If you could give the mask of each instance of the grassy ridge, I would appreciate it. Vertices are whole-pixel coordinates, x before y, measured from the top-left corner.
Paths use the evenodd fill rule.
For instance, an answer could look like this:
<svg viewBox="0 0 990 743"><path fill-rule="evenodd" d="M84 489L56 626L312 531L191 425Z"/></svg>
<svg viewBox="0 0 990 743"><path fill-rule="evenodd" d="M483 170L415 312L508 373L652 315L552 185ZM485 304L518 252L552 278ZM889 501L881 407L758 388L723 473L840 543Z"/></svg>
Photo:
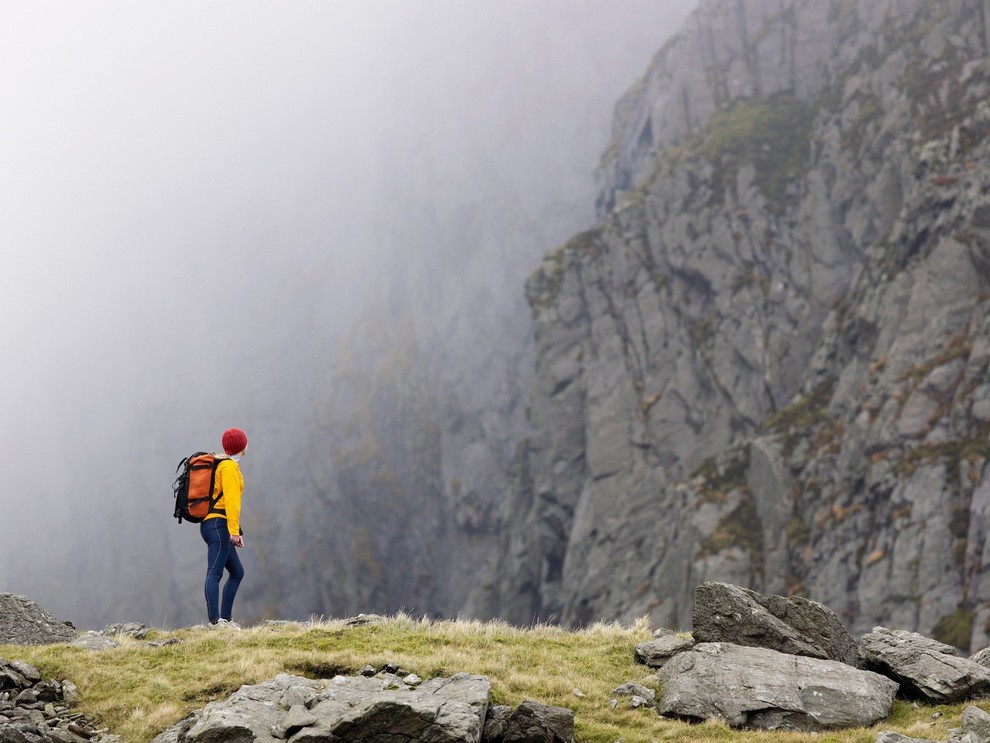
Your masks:
<svg viewBox="0 0 990 743"><path fill-rule="evenodd" d="M487 675L492 681L492 703L515 706L527 699L576 711L576 740L580 743L650 743L654 741L733 741L738 743L815 741L819 743L873 743L879 730L894 730L912 736L946 741L951 727L958 727L964 705L930 707L897 702L890 720L875 729L839 731L817 735L732 730L717 722L694 725L660 718L652 709L629 709L625 698L612 710L610 690L632 680L657 689L654 673L634 659L634 645L652 637L644 620L631 627L602 623L577 632L546 626L521 629L500 622L430 621L399 615L377 623L350 627L341 621L325 621L250 628L242 631L191 629L154 633L149 639L179 638L180 644L152 647L123 637L119 648L95 651L64 645L38 646L0 646L0 657L25 661L37 666L45 678L71 679L83 695L79 710L131 743L143 743L211 700L223 699L243 684L259 683L283 672L313 677L354 674L369 663L378 669L391 661L424 678L463 672Z"/></svg>

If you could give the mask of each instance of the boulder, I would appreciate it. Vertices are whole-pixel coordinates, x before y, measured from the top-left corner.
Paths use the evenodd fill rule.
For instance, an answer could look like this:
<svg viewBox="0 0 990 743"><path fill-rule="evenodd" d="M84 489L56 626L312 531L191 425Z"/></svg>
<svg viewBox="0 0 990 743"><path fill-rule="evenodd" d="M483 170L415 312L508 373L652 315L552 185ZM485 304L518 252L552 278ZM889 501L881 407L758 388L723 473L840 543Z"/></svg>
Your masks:
<svg viewBox="0 0 990 743"><path fill-rule="evenodd" d="M101 634L108 637L122 636L142 640L146 638L150 631L144 624L135 622L124 622L122 623L113 623L105 626Z"/></svg>
<svg viewBox="0 0 990 743"><path fill-rule="evenodd" d="M889 678L839 662L792 655L768 649L747 647L723 643L700 643L691 650L673 657L658 673L663 690L656 705L659 713L665 716L694 720L721 718L734 727L809 731L853 727L867 727L888 716L898 685Z"/></svg>
<svg viewBox="0 0 990 743"><path fill-rule="evenodd" d="M144 639L151 631L142 624L136 623L118 623L108 625L101 631L90 630L76 636L69 644L95 651L114 649L120 646L122 637L131 639L137 644L147 647L160 647L178 644L182 641L175 637L159 640L148 641Z"/></svg>
<svg viewBox="0 0 990 743"><path fill-rule="evenodd" d="M987 668L990 668L990 648L983 648L969 657L969 659Z"/></svg>
<svg viewBox="0 0 990 743"><path fill-rule="evenodd" d="M489 707L484 727L482 740L486 743L500 743L503 739L508 726L508 722L512 714L513 710L510 706L502 705L494 705Z"/></svg>
<svg viewBox="0 0 990 743"><path fill-rule="evenodd" d="M854 638L830 609L816 602L800 597L763 596L753 591L734 585L718 582L706 582L696 588L693 615L693 636L697 642L722 642L754 647L769 648L783 653L837 661L853 665L858 664L857 645Z"/></svg>
<svg viewBox="0 0 990 743"><path fill-rule="evenodd" d="M637 660L652 668L660 668L672 657L678 653L688 650L695 645L695 640L690 638L682 638L674 634L659 637L635 645L635 652Z"/></svg>
<svg viewBox="0 0 990 743"><path fill-rule="evenodd" d="M394 739L408 742L453 743L480 742L489 702L490 682L486 677L461 674L448 678L435 678L411 688L395 675L381 674L372 678L338 676L331 680L313 680L285 674L260 684L242 687L225 701L213 702L155 738L153 743L216 743L249 740L266 743L289 739L294 743L321 743L328 740L371 741Z"/></svg>
<svg viewBox="0 0 990 743"><path fill-rule="evenodd" d="M971 740L975 743L984 743L990 740L990 714L979 707L969 705L963 711L961 727L953 732L953 736L958 735L961 740Z"/></svg>
<svg viewBox="0 0 990 743"><path fill-rule="evenodd" d="M859 652L865 667L900 682L902 695L909 698L917 698L936 703L952 703L987 693L990 689L990 670L973 660L955 655L955 648L914 632L877 627L860 639Z"/></svg>
<svg viewBox="0 0 990 743"><path fill-rule="evenodd" d="M70 644L92 650L103 650L117 648L120 644L118 641L99 632L90 630L74 638Z"/></svg>
<svg viewBox="0 0 990 743"><path fill-rule="evenodd" d="M544 705L536 702L527 700L514 710L509 719L502 743L573 743L574 713L569 709Z"/></svg>
<svg viewBox="0 0 990 743"><path fill-rule="evenodd" d="M23 645L39 645L71 642L77 634L71 624L58 619L27 597L8 593L0 593L0 644Z"/></svg>

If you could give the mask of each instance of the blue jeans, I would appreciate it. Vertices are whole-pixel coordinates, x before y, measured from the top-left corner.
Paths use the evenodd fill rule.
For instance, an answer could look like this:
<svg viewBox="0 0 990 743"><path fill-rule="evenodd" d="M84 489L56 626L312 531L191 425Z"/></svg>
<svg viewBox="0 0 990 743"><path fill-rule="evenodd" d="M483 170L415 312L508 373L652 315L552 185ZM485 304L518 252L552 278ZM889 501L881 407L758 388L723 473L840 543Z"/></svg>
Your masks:
<svg viewBox="0 0 990 743"><path fill-rule="evenodd" d="M215 624L219 618L231 620L233 603L240 583L244 575L244 571L235 547L231 543L226 518L212 518L200 523L201 535L208 547L208 559L205 586L205 592L209 621ZM219 586L225 568L229 574L222 593L222 602L218 610Z"/></svg>

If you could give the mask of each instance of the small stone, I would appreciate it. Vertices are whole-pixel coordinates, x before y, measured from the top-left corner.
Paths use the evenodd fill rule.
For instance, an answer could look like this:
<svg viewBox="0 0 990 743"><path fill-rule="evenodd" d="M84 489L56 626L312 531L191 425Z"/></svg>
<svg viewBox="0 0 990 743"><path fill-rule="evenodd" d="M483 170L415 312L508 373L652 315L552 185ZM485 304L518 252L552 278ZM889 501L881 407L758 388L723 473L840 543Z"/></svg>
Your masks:
<svg viewBox="0 0 990 743"><path fill-rule="evenodd" d="M583 698L587 695L581 690L577 688L576 687L573 691L573 695L578 698Z"/></svg>
<svg viewBox="0 0 990 743"><path fill-rule="evenodd" d="M62 680L62 697L64 702L69 705L77 704L81 698L77 688L73 682L66 680Z"/></svg>
<svg viewBox="0 0 990 743"><path fill-rule="evenodd" d="M611 694L615 696L627 696L641 699L646 706L655 706L656 692L638 683L626 683L612 690Z"/></svg>
<svg viewBox="0 0 990 743"><path fill-rule="evenodd" d="M67 730L56 728L48 731L46 734L45 740L51 743L79 743L80 738Z"/></svg>
<svg viewBox="0 0 990 743"><path fill-rule="evenodd" d="M282 696L279 702L282 707L286 709L290 709L295 706L299 705L306 706L307 702L312 696L312 690L308 690L303 688L292 686Z"/></svg>
<svg viewBox="0 0 990 743"><path fill-rule="evenodd" d="M411 673L403 677L402 682L410 686L415 686L422 683L422 679L416 674Z"/></svg>
<svg viewBox="0 0 990 743"><path fill-rule="evenodd" d="M89 739L93 736L93 732L84 728L74 722L69 724L68 731L74 734L84 738Z"/></svg>
<svg viewBox="0 0 990 743"><path fill-rule="evenodd" d="M295 705L289 711L283 720L281 725L285 732L284 737L288 738L300 729L315 724L319 719L303 705Z"/></svg>
<svg viewBox="0 0 990 743"><path fill-rule="evenodd" d="M38 701L45 702L54 702L62 699L62 691L61 686L55 679L47 682L35 685L34 689L37 695Z"/></svg>
<svg viewBox="0 0 990 743"><path fill-rule="evenodd" d="M19 661L10 662L10 667L30 682L35 683L40 682L42 678L41 674L34 666L24 662Z"/></svg>
<svg viewBox="0 0 990 743"><path fill-rule="evenodd" d="M376 614L365 614L362 613L354 617L343 620L346 626L358 626L385 621L384 617Z"/></svg>
<svg viewBox="0 0 990 743"><path fill-rule="evenodd" d="M116 623L107 625L101 633L105 636L112 637L120 635L137 639L144 639L150 631L145 625L135 622L126 622L122 623Z"/></svg>
<svg viewBox="0 0 990 743"><path fill-rule="evenodd" d="M25 706L36 703L38 700L38 694L32 689L25 689L18 694L15 700L15 703L20 706Z"/></svg>
<svg viewBox="0 0 990 743"><path fill-rule="evenodd" d="M119 642L94 631L89 631L77 637L69 644L82 647L92 650L98 650L111 649L119 647Z"/></svg>
<svg viewBox="0 0 990 743"><path fill-rule="evenodd" d="M618 704L618 699L614 698L613 698L609 700L609 707L613 710L617 708Z"/></svg>
<svg viewBox="0 0 990 743"><path fill-rule="evenodd" d="M181 643L181 639L173 637L163 640L159 640L149 641L145 644L149 647L164 647L168 646L177 645Z"/></svg>
<svg viewBox="0 0 990 743"><path fill-rule="evenodd" d="M373 666L367 665L361 669L360 674L366 677L372 677L377 673Z"/></svg>
<svg viewBox="0 0 990 743"><path fill-rule="evenodd" d="M21 689L29 687L33 683L11 667L4 668L0 666L0 688L15 689Z"/></svg>

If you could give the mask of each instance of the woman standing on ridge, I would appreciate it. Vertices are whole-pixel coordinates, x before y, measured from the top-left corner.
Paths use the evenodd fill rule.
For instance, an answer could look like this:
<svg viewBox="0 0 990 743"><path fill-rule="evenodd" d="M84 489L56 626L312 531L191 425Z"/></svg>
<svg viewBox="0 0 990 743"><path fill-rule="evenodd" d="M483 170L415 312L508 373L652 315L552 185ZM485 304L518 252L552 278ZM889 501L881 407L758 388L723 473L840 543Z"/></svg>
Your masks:
<svg viewBox="0 0 990 743"><path fill-rule="evenodd" d="M213 496L216 505L200 524L201 535L208 547L208 560L205 587L205 594L210 625L224 626L239 629L231 620L233 603L244 572L241 562L235 548L245 546L240 523L241 499L245 482L238 463L248 447L247 435L240 428L230 428L222 434L222 445L227 457L222 459L217 466ZM223 589L221 602L219 585L225 569L229 575Z"/></svg>

